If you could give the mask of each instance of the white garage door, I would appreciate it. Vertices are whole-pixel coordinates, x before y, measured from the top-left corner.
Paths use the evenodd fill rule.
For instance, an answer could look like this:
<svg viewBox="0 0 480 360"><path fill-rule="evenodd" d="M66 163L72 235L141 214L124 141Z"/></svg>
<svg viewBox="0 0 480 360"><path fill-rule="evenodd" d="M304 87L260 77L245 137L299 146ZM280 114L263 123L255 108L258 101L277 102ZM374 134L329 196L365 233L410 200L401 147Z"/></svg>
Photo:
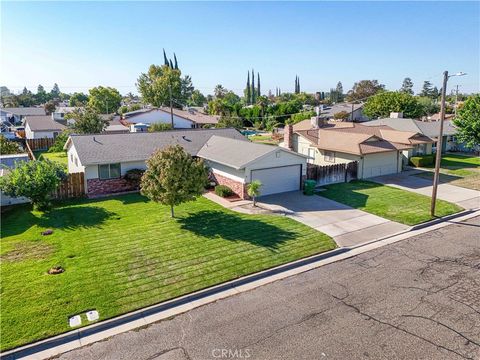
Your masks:
<svg viewBox="0 0 480 360"><path fill-rule="evenodd" d="M252 180L258 180L262 182L261 195L266 195L291 191L300 190L301 165L288 166L271 168L266 169L252 170L251 175Z"/></svg>
<svg viewBox="0 0 480 360"><path fill-rule="evenodd" d="M367 178L384 175L397 173L397 152L386 152L388 153L372 154L367 155L364 157L363 178Z"/></svg>

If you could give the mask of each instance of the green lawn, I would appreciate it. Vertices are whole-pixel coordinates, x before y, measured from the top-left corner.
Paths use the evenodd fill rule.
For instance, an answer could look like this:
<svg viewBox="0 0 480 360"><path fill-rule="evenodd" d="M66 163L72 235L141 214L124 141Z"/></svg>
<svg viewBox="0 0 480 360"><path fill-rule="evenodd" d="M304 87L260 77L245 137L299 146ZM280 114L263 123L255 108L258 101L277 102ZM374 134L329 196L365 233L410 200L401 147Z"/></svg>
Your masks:
<svg viewBox="0 0 480 360"><path fill-rule="evenodd" d="M273 145L277 145L281 142L278 140L273 139L272 135L253 135L248 137L252 142L260 143L264 144Z"/></svg>
<svg viewBox="0 0 480 360"><path fill-rule="evenodd" d="M47 159L51 161L57 162L63 165L68 166L68 160L67 153L65 152L55 152L51 153L47 152L42 152L40 156L37 158L38 160Z"/></svg>
<svg viewBox="0 0 480 360"><path fill-rule="evenodd" d="M204 198L176 207L176 219L169 218L169 208L151 202L136 193L99 200L84 200L60 204L48 213L32 212L25 206L3 215L1 231L1 326L2 334L1 349L4 350L70 330L67 321L68 317L92 309L98 309L102 320L108 318L271 267L336 248L334 241L326 235L283 216L239 214L226 209ZM60 275L48 275L47 271L58 264L67 270ZM52 235L42 237L41 232L47 228L55 230ZM87 317L82 315L84 326Z"/></svg>
<svg viewBox="0 0 480 360"><path fill-rule="evenodd" d="M353 181L349 183L336 184L325 186L327 190L317 193L319 195L347 205L382 217L391 220L408 225L414 225L433 219L430 215L430 198L426 196L400 189L368 181ZM437 200L436 214L440 217L463 210L458 206L442 200Z"/></svg>
<svg viewBox="0 0 480 360"><path fill-rule="evenodd" d="M442 156L440 172L440 182L476 190L480 190L480 158L475 156L468 156L453 154L446 154ZM433 179L433 173L429 171L425 171L425 172L413 175L428 179ZM429 168L433 168L433 164L432 166Z"/></svg>

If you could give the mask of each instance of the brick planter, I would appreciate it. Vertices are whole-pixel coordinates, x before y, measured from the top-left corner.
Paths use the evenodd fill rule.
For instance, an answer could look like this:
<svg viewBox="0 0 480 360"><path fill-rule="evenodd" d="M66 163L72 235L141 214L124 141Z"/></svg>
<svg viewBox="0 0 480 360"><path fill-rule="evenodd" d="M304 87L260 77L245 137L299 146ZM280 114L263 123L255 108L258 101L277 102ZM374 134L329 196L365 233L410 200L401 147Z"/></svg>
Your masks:
<svg viewBox="0 0 480 360"><path fill-rule="evenodd" d="M248 194L247 196L246 184L240 182L212 172L210 175L211 179L217 183L219 185L223 185L227 186L232 189L232 191L242 199L249 199Z"/></svg>
<svg viewBox="0 0 480 360"><path fill-rule="evenodd" d="M104 180L98 179L87 179L87 195L101 195L139 190L139 185L135 182L129 181L123 178L119 178L115 179L108 179Z"/></svg>

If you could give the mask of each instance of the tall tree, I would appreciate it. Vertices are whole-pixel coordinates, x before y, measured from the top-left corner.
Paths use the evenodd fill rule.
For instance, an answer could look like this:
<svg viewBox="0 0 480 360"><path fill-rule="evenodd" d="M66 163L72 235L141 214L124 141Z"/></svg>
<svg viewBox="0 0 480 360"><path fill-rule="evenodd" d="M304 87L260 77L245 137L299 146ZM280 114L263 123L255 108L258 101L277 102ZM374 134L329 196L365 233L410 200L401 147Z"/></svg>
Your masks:
<svg viewBox="0 0 480 360"><path fill-rule="evenodd" d="M165 52L165 49L163 49L164 63L164 65L168 67L169 66L169 62Z"/></svg>
<svg viewBox="0 0 480 360"><path fill-rule="evenodd" d="M255 86L255 80L254 71L252 68L252 76L251 93L252 91L251 100L251 104L254 104L256 100L256 96L255 91L256 93Z"/></svg>
<svg viewBox="0 0 480 360"><path fill-rule="evenodd" d="M336 90L339 96L343 95L343 86L341 81L339 81L336 86Z"/></svg>
<svg viewBox="0 0 480 360"><path fill-rule="evenodd" d="M437 98L438 96L438 89L435 87L433 85L430 81L424 81L421 92L420 91L420 96L423 96L433 98Z"/></svg>
<svg viewBox="0 0 480 360"><path fill-rule="evenodd" d="M250 78L250 73L248 70L247 78L247 82L245 91L246 103L247 105L251 104L251 95Z"/></svg>
<svg viewBox="0 0 480 360"><path fill-rule="evenodd" d="M74 107L82 107L86 105L88 101L88 95L87 95L83 93L76 92L72 94L69 100L69 106Z"/></svg>
<svg viewBox="0 0 480 360"><path fill-rule="evenodd" d="M137 80L137 88L141 95L142 95L143 101L157 107L164 106L168 106L170 103L170 98L177 99L177 100L182 98L182 86L181 71L179 70L173 69L166 65L158 66L152 64L149 68L147 73L142 73ZM181 104L174 103L173 102L174 107L182 108Z"/></svg>
<svg viewBox="0 0 480 360"><path fill-rule="evenodd" d="M51 92L50 93L50 98L53 99L57 99L59 98L61 93L59 87L57 83L55 83L52 88Z"/></svg>
<svg viewBox="0 0 480 360"><path fill-rule="evenodd" d="M190 201L194 201L197 197L201 195L208 181L208 172L202 159L195 159L180 146L170 146L162 150L157 150L147 162L147 169L141 179L141 193L156 202L170 206L171 212L171 217L174 217L174 206Z"/></svg>
<svg viewBox="0 0 480 360"><path fill-rule="evenodd" d="M355 83L352 89L348 92L347 96L347 100L350 101L361 100L361 101L365 100L369 97L374 95L384 90L385 89L385 85L379 83L378 80L362 80Z"/></svg>
<svg viewBox="0 0 480 360"><path fill-rule="evenodd" d="M403 81L400 91L400 92L409 94L413 95L414 94L413 87L413 83L411 79L412 78L406 77Z"/></svg>
<svg viewBox="0 0 480 360"><path fill-rule="evenodd" d="M108 87L99 86L89 89L89 96L88 105L98 113L102 114L106 114L115 113L120 106L122 97L118 90L114 88Z"/></svg>
<svg viewBox="0 0 480 360"><path fill-rule="evenodd" d="M389 117L390 112L402 112L405 118L419 118L425 114L423 105L418 100L418 98L410 94L402 92L381 92L368 98L363 108L363 111L366 116L373 118L382 118Z"/></svg>
<svg viewBox="0 0 480 360"><path fill-rule="evenodd" d="M43 104L47 102L48 100L48 95L45 89L42 85L38 85L37 90L35 97L38 104Z"/></svg>
<svg viewBox="0 0 480 360"><path fill-rule="evenodd" d="M174 55L174 67L177 71L178 69L178 63L175 52Z"/></svg>
<svg viewBox="0 0 480 360"><path fill-rule="evenodd" d="M480 146L480 94L476 94L471 96L464 102L462 107L457 111L457 115L453 122L458 129L456 137L468 147L473 148Z"/></svg>
<svg viewBox="0 0 480 360"><path fill-rule="evenodd" d="M257 71L257 95L260 96L261 96L261 92L260 79L259 73Z"/></svg>

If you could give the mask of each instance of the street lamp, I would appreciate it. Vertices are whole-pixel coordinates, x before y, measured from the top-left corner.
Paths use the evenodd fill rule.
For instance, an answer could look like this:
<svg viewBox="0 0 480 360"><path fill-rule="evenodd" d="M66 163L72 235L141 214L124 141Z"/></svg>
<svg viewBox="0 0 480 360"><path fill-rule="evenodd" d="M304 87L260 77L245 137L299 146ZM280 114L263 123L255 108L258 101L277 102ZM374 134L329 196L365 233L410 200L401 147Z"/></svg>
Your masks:
<svg viewBox="0 0 480 360"><path fill-rule="evenodd" d="M433 184L432 192L431 207L431 216L435 216L435 207L436 203L437 191L439 179L439 173L441 161L441 155L443 143L443 128L445 117L445 102L447 82L450 77L459 76L463 76L467 74L463 72L459 72L455 74L449 75L447 70L444 73L441 100L440 127L438 141L437 139L436 153L435 168Z"/></svg>

